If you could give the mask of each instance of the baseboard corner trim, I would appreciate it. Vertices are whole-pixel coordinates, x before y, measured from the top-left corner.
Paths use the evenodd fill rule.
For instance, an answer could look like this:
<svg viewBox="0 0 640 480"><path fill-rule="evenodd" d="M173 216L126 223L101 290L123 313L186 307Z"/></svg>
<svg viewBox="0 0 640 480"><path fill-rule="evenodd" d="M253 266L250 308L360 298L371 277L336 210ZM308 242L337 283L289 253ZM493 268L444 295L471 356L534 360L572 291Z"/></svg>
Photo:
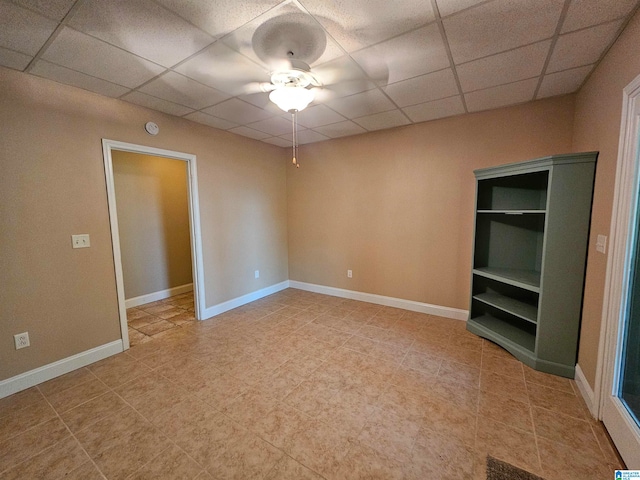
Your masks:
<svg viewBox="0 0 640 480"><path fill-rule="evenodd" d="M234 309L267 296L283 290L289 287L289 280L287 280L261 289L221 303L204 309L202 320L206 320L230 310Z"/></svg>
<svg viewBox="0 0 640 480"><path fill-rule="evenodd" d="M124 351L122 340L120 339L71 356L6 379L0 382L0 398L3 398L75 370Z"/></svg>
<svg viewBox="0 0 640 480"><path fill-rule="evenodd" d="M289 287L312 292L333 296L361 301L387 306L454 319L467 321L469 312L466 310L459 309L392 297L325 286L292 280L289 280Z"/></svg>
<svg viewBox="0 0 640 480"><path fill-rule="evenodd" d="M193 283L186 284L155 292L124 300L126 309L137 307L137 306L168 298L177 295L193 291Z"/></svg>
<svg viewBox="0 0 640 480"><path fill-rule="evenodd" d="M595 402L595 394L593 390L589 384L579 364L577 364L575 368L575 381L579 391L583 398L590 412L594 417L594 418L598 418L598 414Z"/></svg>

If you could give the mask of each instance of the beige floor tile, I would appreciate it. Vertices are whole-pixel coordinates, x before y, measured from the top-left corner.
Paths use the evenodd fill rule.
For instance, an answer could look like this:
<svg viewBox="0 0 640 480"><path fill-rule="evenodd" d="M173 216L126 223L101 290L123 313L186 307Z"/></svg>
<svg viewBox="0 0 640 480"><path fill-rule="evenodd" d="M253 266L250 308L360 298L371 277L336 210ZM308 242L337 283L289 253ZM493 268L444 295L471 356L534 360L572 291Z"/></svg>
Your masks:
<svg viewBox="0 0 640 480"><path fill-rule="evenodd" d="M439 378L433 383L432 394L444 399L447 399L452 405L476 413L478 408L479 393L479 389L467 385L450 382L443 378Z"/></svg>
<svg viewBox="0 0 640 480"><path fill-rule="evenodd" d="M6 415L13 414L26 407L34 403L42 400L43 396L37 387L33 387L4 398L0 399L0 418Z"/></svg>
<svg viewBox="0 0 640 480"><path fill-rule="evenodd" d="M112 388L130 381L137 377L150 373L151 369L142 363L126 353L123 353L106 359L89 366L92 373L108 386Z"/></svg>
<svg viewBox="0 0 640 480"><path fill-rule="evenodd" d="M152 323L148 325L139 327L138 330L142 333L149 336L153 336L170 329L176 328L176 324L173 323L167 320L160 320L160 321Z"/></svg>
<svg viewBox="0 0 640 480"><path fill-rule="evenodd" d="M43 383L37 387L44 396L51 396L51 395L65 390L69 388L75 387L87 382L96 378L87 368L81 368Z"/></svg>
<svg viewBox="0 0 640 480"><path fill-rule="evenodd" d="M589 451L595 456L600 457L604 460L604 455L599 445L591 426L590 422L563 414L558 412L537 407L533 407L533 417L536 435L552 441L566 444L584 452Z"/></svg>
<svg viewBox="0 0 640 480"><path fill-rule="evenodd" d="M530 406L528 402L519 401L504 395L500 395L484 391L480 392L480 399L478 412L479 416L492 419L497 421L528 432L534 433Z"/></svg>
<svg viewBox="0 0 640 480"><path fill-rule="evenodd" d="M519 401L527 403L529 402L529 397L527 388L525 383L524 378L517 378L503 375L493 372L481 370L480 389L487 392L507 397Z"/></svg>
<svg viewBox="0 0 640 480"><path fill-rule="evenodd" d="M424 405L424 415L421 421L421 425L427 430L449 436L458 440L462 443L473 448L475 442L475 438L477 417L475 412L460 408L452 404L447 399L436 397L425 398Z"/></svg>
<svg viewBox="0 0 640 480"><path fill-rule="evenodd" d="M276 407L277 403L276 399L272 397L264 395L260 390L254 389L250 389L242 393L223 409L222 412L247 428L251 428L257 421L265 416Z"/></svg>
<svg viewBox="0 0 640 480"><path fill-rule="evenodd" d="M476 435L476 450L484 455L489 455L535 474L540 474L541 469L535 436L531 433L489 419L479 418Z"/></svg>
<svg viewBox="0 0 640 480"><path fill-rule="evenodd" d="M438 371L438 378L452 383L461 384L470 387L479 388L480 378L480 368L478 367L444 359Z"/></svg>
<svg viewBox="0 0 640 480"><path fill-rule="evenodd" d="M411 458L411 462L404 464L406 479L411 480L445 478L471 478L474 462L473 449L459 440L444 433L432 431L428 429L421 429L417 437Z"/></svg>
<svg viewBox="0 0 640 480"><path fill-rule="evenodd" d="M240 435L232 437L230 441L224 444L219 453L208 469L209 473L221 480L239 480L263 478L276 464L285 453L271 445L253 433L248 431Z"/></svg>
<svg viewBox="0 0 640 480"><path fill-rule="evenodd" d="M64 478L66 480L104 480L104 477L97 467L93 461L88 461L83 464L70 472L68 472Z"/></svg>
<svg viewBox="0 0 640 480"><path fill-rule="evenodd" d="M563 391L570 394L575 394L572 384L573 380L559 376L537 371L525 365L523 367L525 379L528 383L532 383L544 386L550 388Z"/></svg>
<svg viewBox="0 0 640 480"><path fill-rule="evenodd" d="M324 478L304 466L287 455L283 455L276 463L274 467L269 471L264 480L321 480Z"/></svg>
<svg viewBox="0 0 640 480"><path fill-rule="evenodd" d="M538 385L539 384L528 383L527 386L530 399L532 405L568 415L585 420L591 417L586 409L582 400L572 393L568 393L558 390Z"/></svg>
<svg viewBox="0 0 640 480"><path fill-rule="evenodd" d="M538 438L538 445L545 478L559 478L566 477L568 471L573 478L579 478L582 480L598 480L614 478L614 472L597 457L592 455L590 451L583 451L561 443L553 442L544 438Z"/></svg>
<svg viewBox="0 0 640 480"><path fill-rule="evenodd" d="M435 355L426 354L415 351L409 351L403 359L402 364L407 367L424 372L431 375L437 375L442 363L442 358Z"/></svg>
<svg viewBox="0 0 640 480"><path fill-rule="evenodd" d="M100 420L115 414L127 406L126 404L119 396L112 392L107 392L99 396L61 414L62 419L72 432L77 432Z"/></svg>
<svg viewBox="0 0 640 480"><path fill-rule="evenodd" d="M493 351L488 352L485 350L482 355L482 362L481 369L486 372L491 372L506 376L514 377L519 379L523 378L524 373L523 370L523 364L514 357L507 357L503 355L497 355L493 353Z"/></svg>
<svg viewBox="0 0 640 480"><path fill-rule="evenodd" d="M155 480L159 479L168 480L189 480L193 479L203 472L203 468L199 465L183 451L174 445L167 448L128 478L128 480Z"/></svg>
<svg viewBox="0 0 640 480"><path fill-rule="evenodd" d="M0 443L22 433L31 428L54 418L57 416L55 411L44 398L21 409L18 413L11 415L6 415L0 418Z"/></svg>
<svg viewBox="0 0 640 480"><path fill-rule="evenodd" d="M357 479L388 480L403 479L404 475L402 464L372 448L361 444L355 444L348 452L345 457L338 465L334 473L327 477L337 480L353 480Z"/></svg>
<svg viewBox="0 0 640 480"><path fill-rule="evenodd" d="M84 383L79 385L48 396L48 400L56 411L59 413L65 412L95 398L103 394L108 391L108 388L100 379L94 378Z"/></svg>
<svg viewBox="0 0 640 480"><path fill-rule="evenodd" d="M264 439L276 447L286 450L292 444L295 434L299 431L304 428L305 423L309 421L309 417L303 413L285 404L280 404L254 425L254 430Z"/></svg>
<svg viewBox="0 0 640 480"><path fill-rule="evenodd" d="M386 414L381 416L374 415L366 424L358 437L359 442L376 450L385 455L393 458L401 463L405 463L411 461L411 453L417 436L420 429L420 420L412 420L400 417L393 414Z"/></svg>
<svg viewBox="0 0 640 480"><path fill-rule="evenodd" d="M0 443L0 473L13 467L48 448L69 437L70 435L64 424L57 417L51 420L36 426L20 434Z"/></svg>
<svg viewBox="0 0 640 480"><path fill-rule="evenodd" d="M68 437L11 469L1 474L2 480L37 479L51 478L49 479L66 478L69 473L78 468L90 460L84 451L73 437Z"/></svg>

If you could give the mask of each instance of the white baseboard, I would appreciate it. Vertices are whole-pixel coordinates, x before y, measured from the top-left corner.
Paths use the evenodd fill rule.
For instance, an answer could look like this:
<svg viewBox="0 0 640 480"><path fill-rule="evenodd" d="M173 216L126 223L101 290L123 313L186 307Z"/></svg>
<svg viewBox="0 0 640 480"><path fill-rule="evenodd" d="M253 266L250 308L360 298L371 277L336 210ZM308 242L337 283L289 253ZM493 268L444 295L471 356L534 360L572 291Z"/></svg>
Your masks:
<svg viewBox="0 0 640 480"><path fill-rule="evenodd" d="M242 296L230 300L207 308L204 311L202 320L205 320L230 310L262 298L285 289L289 287L289 280L282 282Z"/></svg>
<svg viewBox="0 0 640 480"><path fill-rule="evenodd" d="M598 415L595 399L595 395L593 390L587 381L582 370L581 369L580 365L576 365L575 370L575 378L576 384L589 410L596 419Z"/></svg>
<svg viewBox="0 0 640 480"><path fill-rule="evenodd" d="M0 399L36 385L108 357L123 352L123 347L122 340L117 340L107 344L97 347L32 370L1 381L0 382Z"/></svg>
<svg viewBox="0 0 640 480"><path fill-rule="evenodd" d="M356 300L418 312L459 320L467 321L469 312L465 310L441 306L397 298L331 287L290 280L288 285L293 288L344 298Z"/></svg>
<svg viewBox="0 0 640 480"><path fill-rule="evenodd" d="M171 288L132 298L125 300L125 306L127 309L148 303L169 298L169 297L193 291L193 283L190 283Z"/></svg>

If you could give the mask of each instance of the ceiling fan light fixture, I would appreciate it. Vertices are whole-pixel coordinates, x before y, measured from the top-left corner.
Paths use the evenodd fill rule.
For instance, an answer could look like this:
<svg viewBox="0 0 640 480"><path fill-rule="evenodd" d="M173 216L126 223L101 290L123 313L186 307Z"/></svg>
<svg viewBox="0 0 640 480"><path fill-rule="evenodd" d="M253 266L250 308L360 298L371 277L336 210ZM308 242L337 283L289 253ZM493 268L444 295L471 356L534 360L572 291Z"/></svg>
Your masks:
<svg viewBox="0 0 640 480"><path fill-rule="evenodd" d="M269 99L284 111L290 113L303 110L314 100L314 92L303 87L299 86L288 86L286 85L275 89L269 94Z"/></svg>

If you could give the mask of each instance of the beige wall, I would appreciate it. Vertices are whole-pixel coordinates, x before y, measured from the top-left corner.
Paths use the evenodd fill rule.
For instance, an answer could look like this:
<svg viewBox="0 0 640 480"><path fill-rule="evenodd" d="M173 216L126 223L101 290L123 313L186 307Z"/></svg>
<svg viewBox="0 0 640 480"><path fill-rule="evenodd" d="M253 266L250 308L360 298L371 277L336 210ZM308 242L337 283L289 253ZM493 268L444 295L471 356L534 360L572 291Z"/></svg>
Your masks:
<svg viewBox="0 0 640 480"><path fill-rule="evenodd" d="M300 149L300 169L287 169L289 256L289 279L463 309L468 309L475 187L473 169L571 151L574 97L566 96L508 108L425 123L305 146ZM353 269L353 279L347 279L346 270Z"/></svg>
<svg viewBox="0 0 640 480"><path fill-rule="evenodd" d="M594 197L591 231L579 354L579 364L591 386L595 384L596 367L601 323L607 257L595 250L596 238L598 234L609 235L615 183L619 136L622 112L622 95L624 87L640 74L640 56L637 51L640 40L640 13L637 13L601 63L577 96L575 116L573 150L596 150L600 152L598 160Z"/></svg>
<svg viewBox="0 0 640 480"><path fill-rule="evenodd" d="M129 299L192 283L192 272L187 177L187 161L151 156L116 150L112 152L113 170L118 216L118 225L125 291L125 298Z"/></svg>
<svg viewBox="0 0 640 480"><path fill-rule="evenodd" d="M6 69L0 69L0 307L0 379L4 379L119 339L120 333L101 141L105 138L194 154L197 158L205 281L206 305L210 306L288 279L285 158L279 148L122 102ZM70 236L76 233L90 233L91 248L72 250ZM13 347L13 334L30 331L31 347L17 351ZM143 126L149 119L160 125L160 134L153 138L144 132ZM262 273L259 280L252 277L256 268Z"/></svg>

